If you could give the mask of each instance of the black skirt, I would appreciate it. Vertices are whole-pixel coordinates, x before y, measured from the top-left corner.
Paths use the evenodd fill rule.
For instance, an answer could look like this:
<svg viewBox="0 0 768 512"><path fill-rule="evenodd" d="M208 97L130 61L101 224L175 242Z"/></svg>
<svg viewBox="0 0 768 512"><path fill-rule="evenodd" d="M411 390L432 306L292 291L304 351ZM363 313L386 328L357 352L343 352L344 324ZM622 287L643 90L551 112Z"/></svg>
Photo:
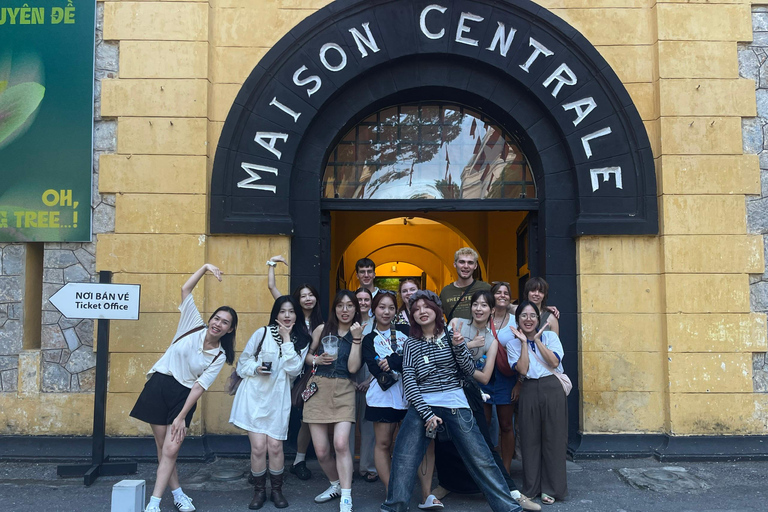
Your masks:
<svg viewBox="0 0 768 512"><path fill-rule="evenodd" d="M153 373L145 385L134 407L130 413L130 416L150 424L161 425L171 425L181 411L191 390L178 382L174 377L159 373ZM195 404L186 416L185 421L186 427L189 428L197 404Z"/></svg>
<svg viewBox="0 0 768 512"><path fill-rule="evenodd" d="M365 415L365 420L370 422L385 423L398 423L402 421L408 411L385 407L378 407L366 406Z"/></svg>

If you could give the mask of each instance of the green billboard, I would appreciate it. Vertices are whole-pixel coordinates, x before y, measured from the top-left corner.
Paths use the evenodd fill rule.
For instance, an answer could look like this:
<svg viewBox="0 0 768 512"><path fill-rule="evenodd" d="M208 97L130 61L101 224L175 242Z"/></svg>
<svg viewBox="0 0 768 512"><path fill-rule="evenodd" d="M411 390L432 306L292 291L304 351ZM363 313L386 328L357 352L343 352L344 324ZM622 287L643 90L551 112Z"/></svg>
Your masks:
<svg viewBox="0 0 768 512"><path fill-rule="evenodd" d="M91 198L95 14L96 0L0 0L0 242L47 241L91 241Z"/></svg>

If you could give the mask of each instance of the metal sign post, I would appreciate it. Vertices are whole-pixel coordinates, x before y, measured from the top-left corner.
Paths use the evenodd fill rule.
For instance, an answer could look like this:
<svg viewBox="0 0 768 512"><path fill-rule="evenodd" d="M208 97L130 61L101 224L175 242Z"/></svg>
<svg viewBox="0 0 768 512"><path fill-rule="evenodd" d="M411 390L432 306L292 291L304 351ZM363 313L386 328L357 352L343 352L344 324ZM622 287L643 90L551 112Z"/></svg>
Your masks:
<svg viewBox="0 0 768 512"><path fill-rule="evenodd" d="M107 476L133 474L137 473L137 463L132 461L122 462L111 462L105 454L105 435L109 342L110 310L99 309L95 307L87 309L103 313L98 317L97 338L97 355L94 404L92 458L91 464L69 465L58 465L57 474L62 477L83 477L85 486L89 486L100 476ZM112 271L100 271L99 277L100 289L108 289L119 285L110 285L112 277ZM106 292L106 303L111 304L115 303L116 297L108 294L113 292ZM125 310L116 308L112 310L125 320ZM134 320L138 319L138 293L135 304L136 318L129 318ZM51 303L67 316L51 297ZM71 283L60 290L56 295L63 292ZM63 308L68 311L69 305ZM92 304L104 304L95 302ZM87 318L79 316L76 318Z"/></svg>

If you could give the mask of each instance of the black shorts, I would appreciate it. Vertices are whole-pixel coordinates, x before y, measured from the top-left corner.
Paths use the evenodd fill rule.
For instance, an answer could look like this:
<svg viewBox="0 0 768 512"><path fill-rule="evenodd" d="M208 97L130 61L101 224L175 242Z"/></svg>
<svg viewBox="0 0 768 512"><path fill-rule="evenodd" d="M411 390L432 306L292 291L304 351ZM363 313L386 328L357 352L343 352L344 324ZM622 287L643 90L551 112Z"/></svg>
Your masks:
<svg viewBox="0 0 768 512"><path fill-rule="evenodd" d="M145 385L134 407L130 413L130 416L150 424L161 425L171 425L181 411L191 390L178 382L174 377L159 373L153 373ZM197 404L195 404L186 416L185 421L187 429L189 427Z"/></svg>
<svg viewBox="0 0 768 512"><path fill-rule="evenodd" d="M408 411L385 407L378 407L366 406L365 415L365 420L378 423L398 423L402 421Z"/></svg>

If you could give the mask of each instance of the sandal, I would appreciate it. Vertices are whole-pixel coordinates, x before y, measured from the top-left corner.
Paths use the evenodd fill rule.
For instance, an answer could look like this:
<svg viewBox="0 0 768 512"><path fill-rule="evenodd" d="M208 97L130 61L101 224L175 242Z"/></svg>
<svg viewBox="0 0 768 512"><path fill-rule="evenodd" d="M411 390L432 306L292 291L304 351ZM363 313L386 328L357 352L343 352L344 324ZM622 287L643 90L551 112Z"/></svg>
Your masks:
<svg viewBox="0 0 768 512"><path fill-rule="evenodd" d="M418 505L418 508L424 510L436 510L443 509L444 505L434 496L436 495L430 494L426 499L424 503Z"/></svg>
<svg viewBox="0 0 768 512"><path fill-rule="evenodd" d="M547 505L551 505L555 503L555 498L552 497L544 493L541 493L541 500L542 504Z"/></svg>
<svg viewBox="0 0 768 512"><path fill-rule="evenodd" d="M376 474L371 472L367 472L362 475L362 476L365 481L371 483L373 483L379 480L379 476Z"/></svg>

